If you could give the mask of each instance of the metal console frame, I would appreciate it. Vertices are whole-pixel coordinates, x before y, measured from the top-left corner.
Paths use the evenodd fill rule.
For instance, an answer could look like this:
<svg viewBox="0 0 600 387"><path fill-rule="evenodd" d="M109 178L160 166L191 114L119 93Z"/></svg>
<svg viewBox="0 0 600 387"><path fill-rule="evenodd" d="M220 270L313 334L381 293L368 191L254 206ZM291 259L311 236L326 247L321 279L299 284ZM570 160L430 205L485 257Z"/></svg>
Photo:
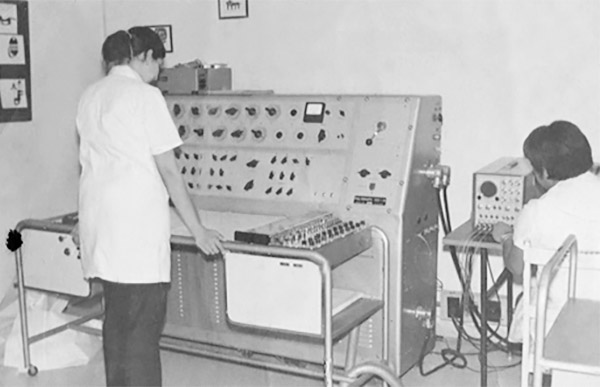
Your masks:
<svg viewBox="0 0 600 387"><path fill-rule="evenodd" d="M24 366L30 376L36 375L38 371L37 367L31 363L30 345L36 342L49 337L55 335L68 329L73 329L88 333L94 333L94 329L81 326L91 320L101 317L104 313L103 311L91 313L49 330L40 333L31 337L29 336L26 300L25 275L23 265L23 260L21 248L15 250L19 311L22 343ZM27 219L18 223L16 227L16 231L20 232L26 229L55 232L61 233L70 234L74 225L67 224L55 223L48 220L43 220Z"/></svg>
<svg viewBox="0 0 600 387"><path fill-rule="evenodd" d="M264 368L276 371L318 378L323 377L326 386L333 386L334 380L344 385L361 386L376 375L390 385L398 387L402 384L387 362L389 353L388 339L389 335L389 241L385 233L377 227L371 226L372 233L381 241L383 248L382 267L382 306L359 321L349 332L350 338L346 353L345 374L338 372L334 369L333 354L332 279L332 264L327 258L315 251L282 247L256 245L234 242L224 242L225 249L232 252L254 254L281 258L306 260L318 266L320 271L322 287L322 312L324 372L320 374L307 369L277 364L272 362L225 354L196 348L185 340L165 340L160 344L163 348L242 364L254 367ZM382 361L370 361L355 365L354 363L359 335L358 330L362 322L381 308L383 312L383 332ZM172 244L189 247L195 247L192 237L174 236L170 239Z"/></svg>
<svg viewBox="0 0 600 387"><path fill-rule="evenodd" d="M389 349L389 280L390 252L389 241L386 234L379 227L371 226L371 231L382 244L382 306L370 312L350 328L349 335L344 374L335 371L333 359L332 268L329 260L316 251L281 247L254 245L235 242L223 242L225 249L232 252L246 253L310 261L319 267L322 284L322 331L324 363L324 370L323 374L313 372L307 369L276 364L272 362L219 353L216 351L202 350L185 340L174 340L164 336L161 340L161 348L231 362L287 373L319 378L323 377L327 387L333 386L334 380L344 385L361 386L375 376L392 386L401 387L400 381L388 363ZM30 345L43 339L59 333L67 329L72 329L91 334L100 334L97 329L81 326L86 322L102 316L104 311L92 313L31 337L28 331L25 278L22 252L20 248L15 251L18 295L24 366L30 376L37 375L38 369L31 361ZM355 363L360 324L381 308L383 313L383 332L382 361L369 361L356 365ZM27 219L19 222L15 229L19 232L28 229L70 234L74 225L51 222L44 220ZM172 236L170 244L195 248L192 237Z"/></svg>

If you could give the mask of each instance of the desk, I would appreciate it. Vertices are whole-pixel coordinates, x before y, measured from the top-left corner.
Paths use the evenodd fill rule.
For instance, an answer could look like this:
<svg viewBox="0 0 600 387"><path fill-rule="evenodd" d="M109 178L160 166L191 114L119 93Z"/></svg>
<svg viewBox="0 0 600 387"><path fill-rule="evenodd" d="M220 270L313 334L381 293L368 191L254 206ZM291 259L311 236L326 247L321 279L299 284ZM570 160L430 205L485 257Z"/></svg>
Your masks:
<svg viewBox="0 0 600 387"><path fill-rule="evenodd" d="M469 220L443 238L443 246L448 249L455 248L470 248L479 253L480 257L480 310L481 308L480 335L481 341L479 357L480 363L480 385L483 387L487 386L487 303L487 276L488 254L497 255L502 256L502 248L500 244L496 242L480 241L475 241L471 239L474 231L471 220ZM510 329L512 314L512 276L509 276L507 283L507 325Z"/></svg>

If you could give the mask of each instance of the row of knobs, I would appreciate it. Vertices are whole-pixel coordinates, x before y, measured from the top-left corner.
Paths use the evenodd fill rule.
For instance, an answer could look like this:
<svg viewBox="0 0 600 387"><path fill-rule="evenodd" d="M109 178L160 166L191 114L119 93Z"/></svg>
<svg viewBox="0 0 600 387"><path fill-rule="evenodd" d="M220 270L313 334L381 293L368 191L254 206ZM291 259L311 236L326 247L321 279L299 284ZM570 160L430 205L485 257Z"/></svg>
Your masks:
<svg viewBox="0 0 600 387"><path fill-rule="evenodd" d="M205 109L207 114L212 117L219 117L223 110L227 116L231 118L237 118L242 110L240 107L232 106L224 110L219 106L209 106ZM244 107L244 109L248 117L254 118L258 117L260 110L258 107L253 106ZM277 117L280 113L280 109L275 106L266 106L265 111L267 116L273 118ZM177 103L173 105L172 112L177 119L185 114L185 108L181 105ZM195 105L190 108L190 112L193 117L200 117L202 114L202 107ZM299 114L297 109L292 109L289 114L293 117Z"/></svg>
<svg viewBox="0 0 600 387"><path fill-rule="evenodd" d="M348 234L365 227L366 222L364 220L356 222L354 221L340 222L336 224L328 226L327 228L320 231L317 230L310 232L304 229L299 230L295 230L289 233L286 233L275 238L271 243L273 245L301 248L317 248L323 245L331 242Z"/></svg>
<svg viewBox="0 0 600 387"><path fill-rule="evenodd" d="M247 106L243 108L236 106L231 106L224 109L220 106L206 106L206 114L211 117L219 117L223 111L230 119L235 119L239 116L241 112L245 112L247 117L256 118L260 115L261 109L257 106ZM277 118L280 114L280 107L275 105L269 105L264 108L264 111L267 117L272 118ZM181 104L175 103L172 108L172 113L175 118L181 118L185 113L185 107ZM199 105L194 105L190 107L190 113L192 117L197 118L202 115L202 107ZM297 108L291 108L289 112L290 117L296 117L300 115L301 111ZM345 118L346 114L345 110L341 109L337 112L340 118ZM325 113L327 115L331 114L330 110L326 110Z"/></svg>

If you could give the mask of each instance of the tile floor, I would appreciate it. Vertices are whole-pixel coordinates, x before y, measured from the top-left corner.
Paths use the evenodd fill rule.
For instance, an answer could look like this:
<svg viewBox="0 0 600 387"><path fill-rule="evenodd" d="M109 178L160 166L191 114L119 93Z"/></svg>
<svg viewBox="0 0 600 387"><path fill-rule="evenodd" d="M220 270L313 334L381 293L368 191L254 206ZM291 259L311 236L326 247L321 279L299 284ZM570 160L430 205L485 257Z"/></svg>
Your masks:
<svg viewBox="0 0 600 387"><path fill-rule="evenodd" d="M323 386L322 381L287 375L224 362L191 356L163 350L161 355L163 367L163 382L165 386ZM99 349L101 344L98 337L81 334L88 337L92 355L87 364L54 370L42 370L36 376L31 377L15 368L4 366L5 347L16 316L16 304L3 302L0 306L0 386L101 386L105 385L102 353ZM418 367L414 367L401 378L404 387L431 386L479 386L480 379L479 366L475 349L467 344L462 347L468 361L467 368L459 369L448 366L426 377L421 376ZM503 368L508 365L518 363L520 358L515 356L511 358L503 352L492 352L489 356L490 371L488 375L488 386L510 387L519 385L520 367ZM453 339L439 339L433 354L426 357L423 368L428 371L442 362L439 351L443 348L454 343Z"/></svg>

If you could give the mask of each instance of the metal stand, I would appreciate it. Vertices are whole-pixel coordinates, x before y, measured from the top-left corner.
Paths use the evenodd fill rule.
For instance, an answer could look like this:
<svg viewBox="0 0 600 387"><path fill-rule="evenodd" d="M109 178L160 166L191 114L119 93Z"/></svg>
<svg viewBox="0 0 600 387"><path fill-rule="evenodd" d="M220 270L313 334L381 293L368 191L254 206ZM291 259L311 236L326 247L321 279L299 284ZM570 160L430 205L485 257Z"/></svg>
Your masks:
<svg viewBox="0 0 600 387"><path fill-rule="evenodd" d="M319 267L322 290L322 312L321 317L323 353L322 372L302 368L287 364L281 364L261 359L254 359L230 348L219 348L213 345L205 345L171 337L162 337L161 348L189 354L222 360L275 371L324 379L326 386L333 387L334 381L346 386L362 386L375 376L382 379L385 383L394 387L400 387L401 383L393 369L388 365L389 347L389 294L390 288L389 279L390 251L388 238L382 230L376 227L370 227L371 233L381 243L382 249L382 291L381 300L363 299L345 309L346 313L334 322L332 310L332 266L338 265L342 262L326 258L317 251L279 247L254 245L231 242L224 242L224 246L228 251L311 261ZM36 375L38 371L31 359L30 345L38 341L69 329L79 330L88 333L100 333L96 330L80 326L103 315L103 311L92 313L31 337L29 336L26 300L26 285L22 250L15 250L18 294L24 365L30 376ZM356 364L360 325L379 310L383 313L382 323L383 341L381 352L381 361L368 361L360 364ZM26 220L19 223L16 229L20 232L25 229L31 229L69 234L73 226L50 221ZM348 346L346 350L346 362L343 370L335 370L333 358L333 343L348 335ZM194 241L188 237L174 236L171 240L172 244L195 248Z"/></svg>
<svg viewBox="0 0 600 387"><path fill-rule="evenodd" d="M37 367L32 363L31 358L30 346L34 343L41 340L57 334L68 329L85 330L81 325L93 319L99 318L103 315L103 311L93 313L73 320L67 323L31 337L29 336L26 297L25 275L23 264L23 257L21 247L15 251L19 310L24 366L30 376L35 376L38 372ZM37 220L24 220L17 225L16 230L20 232L26 229L33 229L47 231L51 231L68 234L72 231L72 226Z"/></svg>

